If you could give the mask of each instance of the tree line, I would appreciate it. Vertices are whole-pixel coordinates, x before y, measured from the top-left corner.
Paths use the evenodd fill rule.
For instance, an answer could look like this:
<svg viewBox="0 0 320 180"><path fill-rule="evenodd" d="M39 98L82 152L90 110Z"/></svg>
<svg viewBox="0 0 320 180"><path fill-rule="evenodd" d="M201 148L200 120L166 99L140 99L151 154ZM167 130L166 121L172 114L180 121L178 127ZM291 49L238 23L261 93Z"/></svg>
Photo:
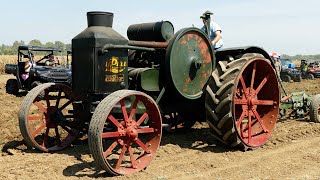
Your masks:
<svg viewBox="0 0 320 180"><path fill-rule="evenodd" d="M56 48L60 48L65 56L67 51L67 50L71 50L71 44L66 44L60 41L48 42L43 44L40 40L34 39L27 44L24 41L20 40L21 41L16 41L11 45L6 45L2 44L0 48L0 55L13 55L17 54L17 50L19 46L23 45L40 46L51 47ZM314 55L298 55L292 56L284 54L280 56L282 57L280 58L286 58L296 60L306 59L307 60L320 60L320 54Z"/></svg>
<svg viewBox="0 0 320 180"><path fill-rule="evenodd" d="M280 56L282 57L280 58L285 58L295 60L303 60L301 59L308 60L318 60L319 62L320 58L320 54L312 55L300 55L290 56L285 54Z"/></svg>
<svg viewBox="0 0 320 180"><path fill-rule="evenodd" d="M66 44L60 41L48 42L47 42L43 44L40 40L34 39L29 42L30 43L24 43L26 42L21 40L19 41L14 41L12 45L7 45L1 44L0 49L0 55L16 55L17 53L18 47L24 45L36 46L49 47L56 48L60 48L65 55L68 50L71 50L71 44Z"/></svg>

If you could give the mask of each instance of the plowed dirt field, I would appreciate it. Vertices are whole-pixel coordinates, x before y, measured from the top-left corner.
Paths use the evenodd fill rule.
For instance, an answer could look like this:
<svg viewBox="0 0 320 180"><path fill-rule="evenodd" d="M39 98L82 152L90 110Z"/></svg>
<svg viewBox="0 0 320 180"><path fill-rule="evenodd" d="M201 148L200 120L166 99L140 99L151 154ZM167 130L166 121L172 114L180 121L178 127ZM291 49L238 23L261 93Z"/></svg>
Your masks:
<svg viewBox="0 0 320 180"><path fill-rule="evenodd" d="M25 94L22 92L17 96L10 95L5 93L5 82L14 76L0 75L0 154L0 179L77 179L152 179L156 180L171 179L320 179L320 125L309 121L307 116L305 119L285 119L278 121L271 138L265 145L257 149L244 152L226 147L210 135L208 127L206 123L197 123L191 130L185 131L179 131L173 134L164 134L162 140L157 156L145 170L136 174L128 176L110 177L104 171L97 169L90 154L86 139L78 140L69 148L54 154L46 153L41 153L35 150L26 148L19 130L17 114L21 102ZM310 94L315 94L320 93L320 79L314 80L307 80L297 83L286 83L285 86L289 92L300 91L304 91Z"/></svg>

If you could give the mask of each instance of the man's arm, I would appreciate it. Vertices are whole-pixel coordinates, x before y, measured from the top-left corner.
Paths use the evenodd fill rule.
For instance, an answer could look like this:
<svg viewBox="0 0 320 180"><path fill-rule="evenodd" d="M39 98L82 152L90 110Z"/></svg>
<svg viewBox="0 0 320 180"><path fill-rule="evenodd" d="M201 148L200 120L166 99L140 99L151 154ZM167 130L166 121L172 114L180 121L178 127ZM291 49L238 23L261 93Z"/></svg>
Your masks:
<svg viewBox="0 0 320 180"><path fill-rule="evenodd" d="M30 69L30 65L31 66L29 62L26 62L24 68L26 71L29 67Z"/></svg>
<svg viewBox="0 0 320 180"><path fill-rule="evenodd" d="M212 41L212 45L215 45L221 38L221 31L219 30L214 32L215 33L215 37Z"/></svg>
<svg viewBox="0 0 320 180"><path fill-rule="evenodd" d="M54 64L54 62L50 62L48 59L46 62L45 60L45 65L48 66L53 66Z"/></svg>

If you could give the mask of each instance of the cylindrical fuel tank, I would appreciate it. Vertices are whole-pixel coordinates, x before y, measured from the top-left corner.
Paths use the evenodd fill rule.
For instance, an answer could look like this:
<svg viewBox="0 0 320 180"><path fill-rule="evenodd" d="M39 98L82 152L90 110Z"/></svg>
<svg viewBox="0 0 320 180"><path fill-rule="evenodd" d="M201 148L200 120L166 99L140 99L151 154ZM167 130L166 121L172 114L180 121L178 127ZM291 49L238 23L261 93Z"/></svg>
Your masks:
<svg viewBox="0 0 320 180"><path fill-rule="evenodd" d="M129 40L144 41L151 41L164 42L169 40L173 37L174 33L174 28L171 22L167 21L161 21L159 22L143 23L130 25L127 30L127 35Z"/></svg>
<svg viewBox="0 0 320 180"><path fill-rule="evenodd" d="M72 40L72 85L73 91L82 94L86 94L90 93L101 94L110 93L123 88L127 87L128 79L128 49L109 49L107 53L102 53L103 46L107 44L120 45L128 45L128 40L112 29L113 13L93 11L95 12L87 12L88 27L75 37Z"/></svg>

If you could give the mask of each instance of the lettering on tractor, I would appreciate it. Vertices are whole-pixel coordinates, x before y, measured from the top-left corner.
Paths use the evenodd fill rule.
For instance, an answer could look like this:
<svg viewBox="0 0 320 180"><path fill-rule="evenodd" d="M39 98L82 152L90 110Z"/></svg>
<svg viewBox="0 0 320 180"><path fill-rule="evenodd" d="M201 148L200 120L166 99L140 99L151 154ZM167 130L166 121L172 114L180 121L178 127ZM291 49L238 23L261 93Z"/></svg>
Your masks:
<svg viewBox="0 0 320 180"><path fill-rule="evenodd" d="M106 62L106 72L111 72L115 74L116 74L120 73L124 71L126 66L127 66L127 62L121 61L120 62L118 57L113 57L112 57L110 62L110 60Z"/></svg>
<svg viewBox="0 0 320 180"><path fill-rule="evenodd" d="M123 82L124 80L124 76L122 75L106 75L105 83L106 82Z"/></svg>

